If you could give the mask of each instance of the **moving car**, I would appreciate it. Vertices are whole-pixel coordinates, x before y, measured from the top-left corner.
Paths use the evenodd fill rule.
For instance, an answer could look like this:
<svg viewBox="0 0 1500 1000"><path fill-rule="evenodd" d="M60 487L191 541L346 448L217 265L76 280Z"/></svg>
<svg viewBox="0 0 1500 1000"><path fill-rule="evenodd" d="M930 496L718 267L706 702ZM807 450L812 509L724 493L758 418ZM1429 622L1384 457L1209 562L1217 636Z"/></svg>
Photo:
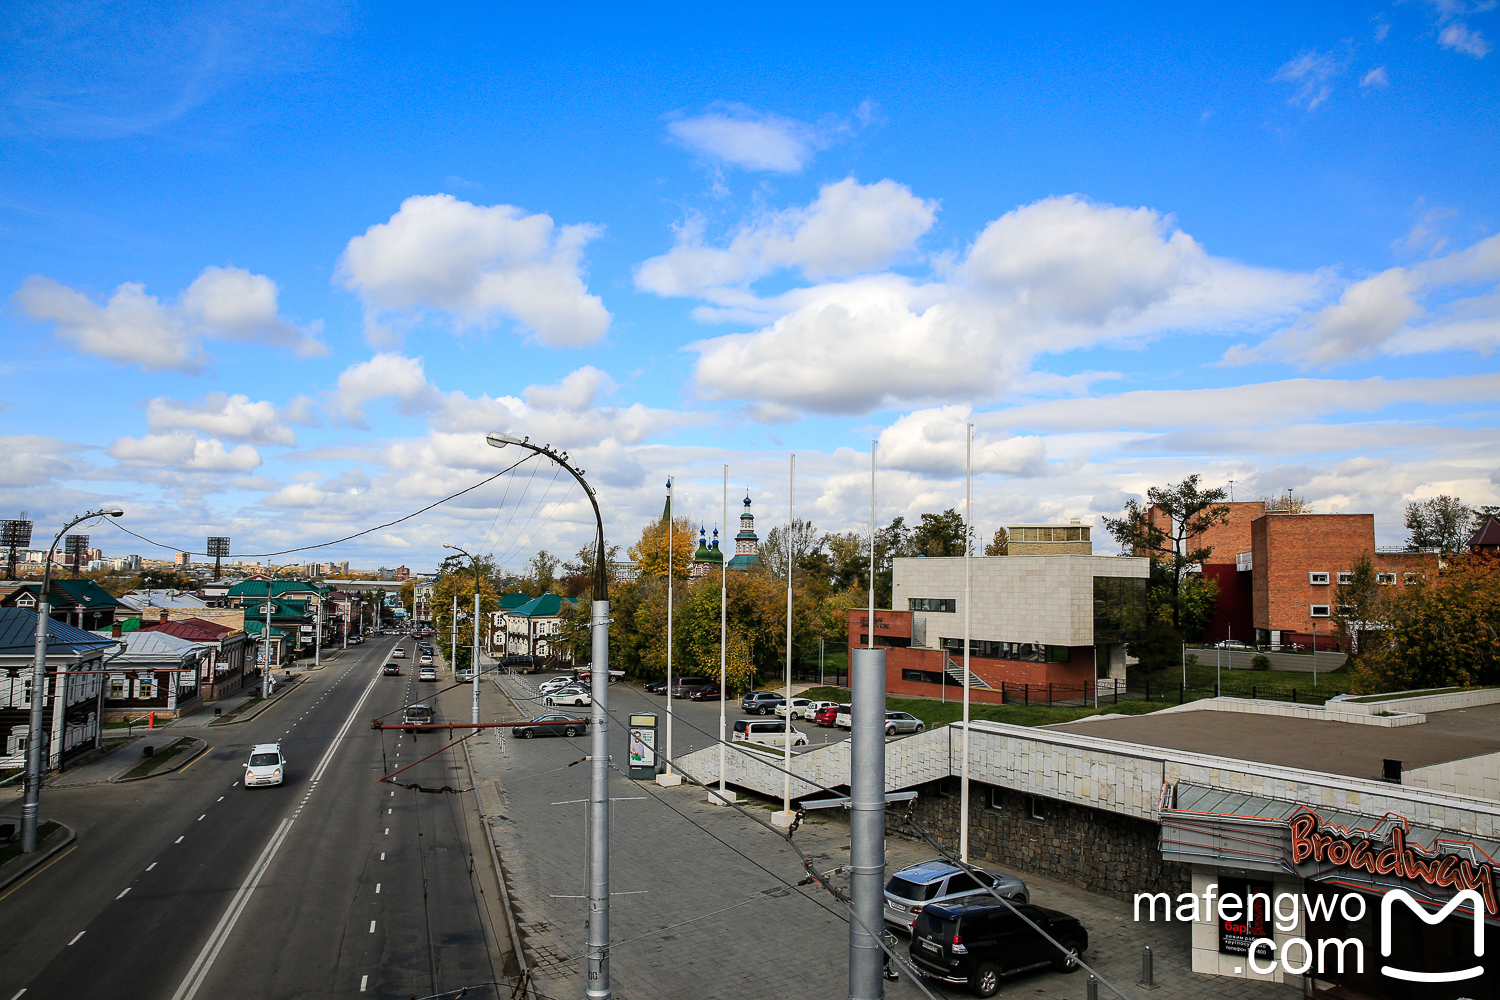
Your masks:
<svg viewBox="0 0 1500 1000"><path fill-rule="evenodd" d="M401 672L399 665L393 662L387 662L384 666L382 672L384 675L399 676Z"/></svg>
<svg viewBox="0 0 1500 1000"><path fill-rule="evenodd" d="M1088 947L1088 935L1080 920L1058 911L1024 904L1011 908L1002 904L980 905L957 903L938 903L925 908L917 918L909 950L910 959L919 974L968 987L977 997L992 997L998 990L1001 976L1047 966L1065 974L1077 971L1079 957ZM1049 942L1042 932L1051 937L1061 948Z"/></svg>
<svg viewBox="0 0 1500 1000"><path fill-rule="evenodd" d="M742 719L735 722L731 741L755 743L784 749L789 738L793 747L808 745L808 737L794 728L785 720L773 720L759 721Z"/></svg>
<svg viewBox="0 0 1500 1000"><path fill-rule="evenodd" d="M782 694L772 691L754 691L746 694L741 701L741 710L748 714L769 715L776 706L782 703L784 699Z"/></svg>
<svg viewBox="0 0 1500 1000"><path fill-rule="evenodd" d="M792 719L802 718L811 703L809 699L800 697L794 697L791 702L790 713ZM786 717L789 710L784 700L773 709L776 716Z"/></svg>
<svg viewBox="0 0 1500 1000"><path fill-rule="evenodd" d="M402 725L421 725L430 724L434 719L434 713L432 707L419 703L408 706L403 712Z"/></svg>
<svg viewBox="0 0 1500 1000"><path fill-rule="evenodd" d="M1025 884L1019 877L998 872L975 868L972 875L955 865L939 858L903 868L890 878L885 888L884 922L909 931L920 913L928 906L941 902L994 900L980 883L994 888L1000 895L1017 902L1028 902L1029 894Z"/></svg>
<svg viewBox="0 0 1500 1000"><path fill-rule="evenodd" d="M406 653L404 647L398 646L392 650L392 656L396 658L406 658Z"/></svg>
<svg viewBox="0 0 1500 1000"><path fill-rule="evenodd" d="M278 743L258 744L251 749L248 760L244 767L244 786L248 787L283 784L285 777L284 773L286 764Z"/></svg>
<svg viewBox="0 0 1500 1000"><path fill-rule="evenodd" d="M419 671L418 680L424 682L436 682L438 678L437 674L437 670L435 666L423 666Z"/></svg>
<svg viewBox="0 0 1500 1000"><path fill-rule="evenodd" d="M547 714L533 719L528 725L514 728L514 732L517 738L528 739L539 736L556 736L573 737L585 735L587 731L587 721L560 714Z"/></svg>
<svg viewBox="0 0 1500 1000"><path fill-rule="evenodd" d="M419 659L419 664L423 665L432 664L433 662L433 657L431 653L422 653Z"/></svg>
<svg viewBox="0 0 1500 1000"><path fill-rule="evenodd" d="M455 681L458 683L472 683L474 675L471 668L465 668L455 672Z"/></svg>
<svg viewBox="0 0 1500 1000"><path fill-rule="evenodd" d="M908 713L897 711L887 711L885 721L885 733L888 737L904 733L921 733L925 728L925 723Z"/></svg>
<svg viewBox="0 0 1500 1000"><path fill-rule="evenodd" d="M593 704L589 688L578 685L572 685L550 693L544 697L544 705L571 705L579 707Z"/></svg>

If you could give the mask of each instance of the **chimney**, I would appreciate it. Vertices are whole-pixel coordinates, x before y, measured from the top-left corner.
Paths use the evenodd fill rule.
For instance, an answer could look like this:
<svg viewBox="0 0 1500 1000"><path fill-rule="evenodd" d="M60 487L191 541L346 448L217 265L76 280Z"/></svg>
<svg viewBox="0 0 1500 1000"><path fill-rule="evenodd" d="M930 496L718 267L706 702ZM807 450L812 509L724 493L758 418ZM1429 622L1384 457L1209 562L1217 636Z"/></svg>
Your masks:
<svg viewBox="0 0 1500 1000"><path fill-rule="evenodd" d="M166 623L169 619L169 610L163 607L160 611L160 617L159 619L160 623Z"/></svg>
<svg viewBox="0 0 1500 1000"><path fill-rule="evenodd" d="M122 638L122 624L117 621L112 624L111 637L117 639Z"/></svg>

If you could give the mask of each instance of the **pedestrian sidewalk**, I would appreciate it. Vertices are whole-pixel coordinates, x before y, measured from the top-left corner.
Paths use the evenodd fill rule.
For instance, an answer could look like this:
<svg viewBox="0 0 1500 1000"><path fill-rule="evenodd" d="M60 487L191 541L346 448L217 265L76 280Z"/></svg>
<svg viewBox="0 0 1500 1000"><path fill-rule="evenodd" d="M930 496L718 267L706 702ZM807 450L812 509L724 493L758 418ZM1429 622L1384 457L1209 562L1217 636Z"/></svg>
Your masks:
<svg viewBox="0 0 1500 1000"><path fill-rule="evenodd" d="M144 758L144 748L149 745L161 750L185 738L182 734L168 731L167 727L159 727L150 733L119 745L105 753L97 755L78 767L65 770L50 777L44 787L51 789L78 787L111 782L115 777L141 763ZM158 773L170 773L165 768Z"/></svg>

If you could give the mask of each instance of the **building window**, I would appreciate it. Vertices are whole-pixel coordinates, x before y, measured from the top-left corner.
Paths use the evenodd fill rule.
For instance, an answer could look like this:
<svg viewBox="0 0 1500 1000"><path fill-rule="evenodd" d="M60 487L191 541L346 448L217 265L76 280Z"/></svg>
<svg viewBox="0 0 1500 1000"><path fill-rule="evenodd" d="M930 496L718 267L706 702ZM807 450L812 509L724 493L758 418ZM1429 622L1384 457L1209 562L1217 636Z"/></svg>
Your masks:
<svg viewBox="0 0 1500 1000"><path fill-rule="evenodd" d="M1014 660L1026 662L1044 662L1065 663L1070 661L1071 652L1068 646L970 639L970 655L976 657ZM938 645L952 655L962 657L963 643L961 638L941 637Z"/></svg>
<svg viewBox="0 0 1500 1000"><path fill-rule="evenodd" d="M1423 574L1412 572L1404 573L1404 578L1403 583L1408 586L1416 584L1423 578Z"/></svg>
<svg viewBox="0 0 1500 1000"><path fill-rule="evenodd" d="M16 607L30 608L36 606L36 600L28 594L24 594L16 599Z"/></svg>
<svg viewBox="0 0 1500 1000"><path fill-rule="evenodd" d="M1041 801L1038 797L1033 795L1027 797L1031 820L1041 821L1045 820L1045 815L1043 811Z"/></svg>
<svg viewBox="0 0 1500 1000"><path fill-rule="evenodd" d="M1337 609L1339 615L1343 617L1347 617L1354 614L1356 609L1353 605L1340 604Z"/></svg>
<svg viewBox="0 0 1500 1000"><path fill-rule="evenodd" d="M113 699L120 699L125 697L125 680L123 676L116 675L112 675L110 679L109 692L109 697Z"/></svg>
<svg viewBox="0 0 1500 1000"><path fill-rule="evenodd" d="M909 598L909 610L914 612L918 611L931 612L956 613L956 599Z"/></svg>
<svg viewBox="0 0 1500 1000"><path fill-rule="evenodd" d="M1350 585L1353 581L1353 572L1339 572L1337 575L1337 581L1339 585Z"/></svg>
<svg viewBox="0 0 1500 1000"><path fill-rule="evenodd" d="M1071 526L1069 527L1021 527L1014 529L1013 539L1022 542L1075 542L1091 540L1091 528L1086 526Z"/></svg>
<svg viewBox="0 0 1500 1000"><path fill-rule="evenodd" d="M989 807L993 809L1003 809L1003 789L995 786L990 786L989 791Z"/></svg>
<svg viewBox="0 0 1500 1000"><path fill-rule="evenodd" d="M943 684L943 676L940 672L909 669L902 669L902 681L936 684Z"/></svg>
<svg viewBox="0 0 1500 1000"><path fill-rule="evenodd" d="M1376 576L1376 581L1378 585L1386 586L1387 585L1395 585L1397 581L1396 574L1392 573L1378 573Z"/></svg>
<svg viewBox="0 0 1500 1000"><path fill-rule="evenodd" d="M1309 572L1309 585L1328 585L1330 581L1329 572Z"/></svg>
<svg viewBox="0 0 1500 1000"><path fill-rule="evenodd" d="M1326 618L1330 616L1330 606L1325 604L1310 605L1310 616L1315 618L1319 617Z"/></svg>

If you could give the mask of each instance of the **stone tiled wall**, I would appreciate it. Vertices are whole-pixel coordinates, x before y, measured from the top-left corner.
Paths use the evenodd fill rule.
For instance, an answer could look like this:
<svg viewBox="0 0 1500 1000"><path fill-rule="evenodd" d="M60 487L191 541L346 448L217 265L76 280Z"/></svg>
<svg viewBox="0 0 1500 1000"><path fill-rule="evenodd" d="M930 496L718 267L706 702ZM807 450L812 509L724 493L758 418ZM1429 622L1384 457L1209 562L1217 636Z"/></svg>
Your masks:
<svg viewBox="0 0 1500 1000"><path fill-rule="evenodd" d="M1059 800L1045 798L971 781L969 811L969 844L971 860L1020 873L1035 873L1128 901L1137 892L1167 892L1175 895L1188 890L1191 882L1188 867L1162 860L1158 851L1158 827L1154 822ZM958 779L952 778L920 787L911 818L948 846L956 848L960 801ZM911 828L893 817L886 825L891 836L916 837Z"/></svg>
<svg viewBox="0 0 1500 1000"><path fill-rule="evenodd" d="M1500 801L1500 752L1408 770L1402 773L1402 785Z"/></svg>

